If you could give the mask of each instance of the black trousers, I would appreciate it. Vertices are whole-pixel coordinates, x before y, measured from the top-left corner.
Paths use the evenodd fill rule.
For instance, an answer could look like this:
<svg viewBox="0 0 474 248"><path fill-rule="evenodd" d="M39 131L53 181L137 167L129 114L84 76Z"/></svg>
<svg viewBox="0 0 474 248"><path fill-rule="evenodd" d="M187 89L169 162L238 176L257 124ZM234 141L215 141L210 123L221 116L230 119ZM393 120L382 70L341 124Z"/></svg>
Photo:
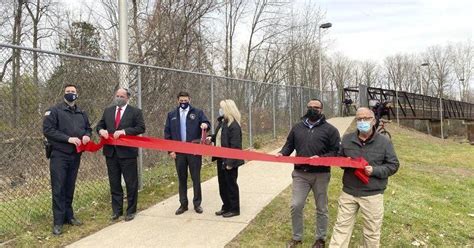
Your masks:
<svg viewBox="0 0 474 248"><path fill-rule="evenodd" d="M53 150L50 159L50 171L52 194L52 208L54 221L54 225L62 225L74 218L74 215L72 205L78 171L80 163L81 154L74 153L72 154L68 154L57 150Z"/></svg>
<svg viewBox="0 0 474 248"><path fill-rule="evenodd" d="M239 188L237 183L238 173L238 166L230 170L225 169L221 159L217 159L217 168L219 189L219 193L222 200L223 204L221 209L225 211L237 212L240 213Z"/></svg>
<svg viewBox="0 0 474 248"><path fill-rule="evenodd" d="M193 185L193 189L194 193L193 202L194 207L197 207L201 205L202 199L201 184L200 175L202 164L202 156L198 156L194 155L177 153L175 161L179 184L179 199L181 206L188 206L187 189L188 167L190 172Z"/></svg>
<svg viewBox="0 0 474 248"><path fill-rule="evenodd" d="M123 189L121 183L122 174L125 181L127 193L127 207L126 214L132 214L136 213L137 209L138 193L138 179L137 162L137 158L118 158L115 151L113 157L106 157L106 161L108 173L110 188L112 203L113 214L123 215L123 200L124 196Z"/></svg>

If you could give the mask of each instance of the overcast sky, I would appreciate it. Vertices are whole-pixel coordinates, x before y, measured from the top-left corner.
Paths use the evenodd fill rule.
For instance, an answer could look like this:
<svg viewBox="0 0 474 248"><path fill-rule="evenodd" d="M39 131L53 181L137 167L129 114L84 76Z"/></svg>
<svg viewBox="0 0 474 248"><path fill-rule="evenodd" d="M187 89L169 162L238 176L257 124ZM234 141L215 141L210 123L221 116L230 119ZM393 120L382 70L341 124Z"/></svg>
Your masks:
<svg viewBox="0 0 474 248"><path fill-rule="evenodd" d="M326 13L324 22L331 22L334 26L327 30L323 38L323 42L331 42L328 48L330 53L341 52L353 59L362 60L368 59L380 62L387 56L399 53L415 53L424 51L428 47L434 45L445 45L462 41L472 40L474 28L474 0L318 0L322 11ZM61 0L75 12L84 3L93 4L95 0ZM317 0L294 0L298 2L311 1Z"/></svg>
<svg viewBox="0 0 474 248"><path fill-rule="evenodd" d="M382 61L384 57L401 52L406 53L420 52L433 45L445 45L456 42L472 40L474 23L474 0L321 0L321 9L327 13L325 21L333 23L333 27L327 30L326 35L332 43L329 48L330 52L339 51L354 59L362 60L367 59Z"/></svg>

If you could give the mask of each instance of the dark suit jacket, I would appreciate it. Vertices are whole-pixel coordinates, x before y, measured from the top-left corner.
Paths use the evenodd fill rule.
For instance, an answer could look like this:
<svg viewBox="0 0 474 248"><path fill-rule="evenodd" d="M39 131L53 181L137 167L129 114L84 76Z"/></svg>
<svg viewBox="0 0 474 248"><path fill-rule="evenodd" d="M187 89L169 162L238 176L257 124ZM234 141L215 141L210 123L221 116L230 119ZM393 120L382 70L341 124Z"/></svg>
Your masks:
<svg viewBox="0 0 474 248"><path fill-rule="evenodd" d="M229 126L227 122L224 118L220 117L218 119L218 125L216 128L215 133L210 140L215 143L216 141L216 136L220 128L221 130L221 147L231 148L236 149L242 149L242 133L240 125L234 120ZM237 167L244 164L244 160L234 159L222 158L224 164L233 167ZM221 159L214 156L212 160Z"/></svg>
<svg viewBox="0 0 474 248"><path fill-rule="evenodd" d="M190 106L187 116L186 123L186 141L191 142L195 140L201 139L202 129L201 131L200 125L205 122L208 126L208 131L210 128L210 123L205 115L202 110ZM172 140L181 141L180 120L180 116L179 107L174 110L168 113L168 114L165 126L164 135L165 139Z"/></svg>
<svg viewBox="0 0 474 248"><path fill-rule="evenodd" d="M117 129L115 129L115 114L116 106L112 106L105 109L103 115L96 128L97 132L101 129L107 130L109 134L113 134L117 130L125 130L126 135L137 135L141 134L145 132L145 125L143 115L141 110L128 104L122 116L121 120ZM136 158L138 155L138 148L119 146L113 146L109 145L105 145L103 149L103 154L107 157L112 157L116 151L118 158Z"/></svg>

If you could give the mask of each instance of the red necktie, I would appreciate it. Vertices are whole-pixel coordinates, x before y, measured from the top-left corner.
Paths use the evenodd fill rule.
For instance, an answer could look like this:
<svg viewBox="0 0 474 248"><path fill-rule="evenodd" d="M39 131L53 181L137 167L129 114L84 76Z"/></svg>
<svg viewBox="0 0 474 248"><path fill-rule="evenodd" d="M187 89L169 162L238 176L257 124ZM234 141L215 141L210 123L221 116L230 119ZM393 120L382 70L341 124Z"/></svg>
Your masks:
<svg viewBox="0 0 474 248"><path fill-rule="evenodd" d="M119 107L116 114L115 121L115 129L117 129L119 125L121 117L121 108Z"/></svg>

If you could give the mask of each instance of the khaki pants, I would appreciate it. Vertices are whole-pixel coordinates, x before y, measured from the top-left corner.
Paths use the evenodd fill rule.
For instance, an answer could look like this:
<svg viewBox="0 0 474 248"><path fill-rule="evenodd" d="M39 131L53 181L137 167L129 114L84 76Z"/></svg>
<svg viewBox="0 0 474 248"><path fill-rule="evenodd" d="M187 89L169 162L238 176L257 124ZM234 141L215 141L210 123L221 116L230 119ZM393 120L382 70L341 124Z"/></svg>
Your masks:
<svg viewBox="0 0 474 248"><path fill-rule="evenodd" d="M379 247L380 245L381 226L382 226L384 208L383 205L383 194L379 194L365 197L355 197L349 194L342 192L338 202L338 213L331 240L329 247L339 248L340 247L347 248L349 244L356 218L359 208L363 218L363 227L364 247L369 248Z"/></svg>

